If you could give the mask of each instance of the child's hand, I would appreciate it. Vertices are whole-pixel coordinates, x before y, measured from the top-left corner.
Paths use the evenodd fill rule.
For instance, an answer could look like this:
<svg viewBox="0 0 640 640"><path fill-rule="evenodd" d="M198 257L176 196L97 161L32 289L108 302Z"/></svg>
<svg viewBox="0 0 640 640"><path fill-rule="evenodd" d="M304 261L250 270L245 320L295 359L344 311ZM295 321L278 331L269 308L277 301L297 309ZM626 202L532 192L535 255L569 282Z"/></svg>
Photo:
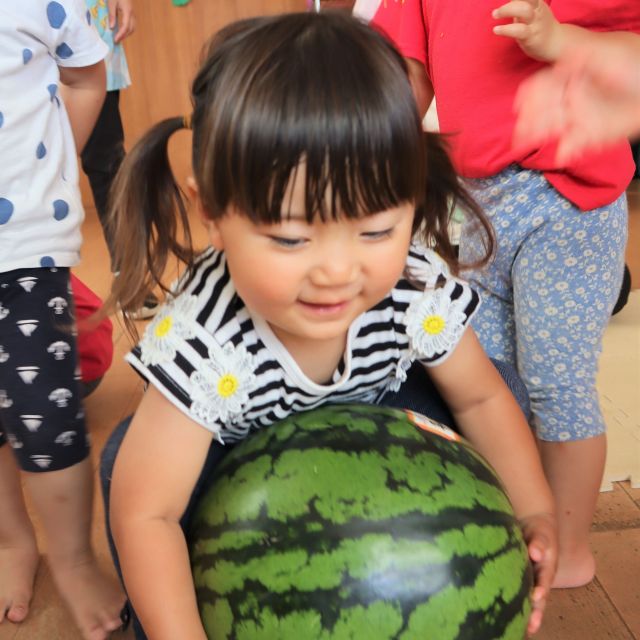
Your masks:
<svg viewBox="0 0 640 640"><path fill-rule="evenodd" d="M515 39L521 48L528 56L537 60L550 61L556 60L560 52L560 24L555 18L551 10L544 0L511 0L492 12L492 16L498 20L511 19L512 23L497 25L492 29L495 34Z"/></svg>
<svg viewBox="0 0 640 640"><path fill-rule="evenodd" d="M597 149L640 133L640 54L623 43L595 41L597 49L584 45L583 49L565 57L557 64L536 73L521 84L514 105L518 117L514 135L514 146L525 147L558 139L557 161L561 166L572 160L587 149Z"/></svg>
<svg viewBox="0 0 640 640"><path fill-rule="evenodd" d="M117 31L114 35L114 43L119 43L135 31L136 21L133 9L132 0L108 0L107 5L109 17L109 29L114 30L117 26Z"/></svg>
<svg viewBox="0 0 640 640"><path fill-rule="evenodd" d="M534 588L532 596L532 611L527 630L529 635L536 633L540 628L547 599L556 570L557 564L558 547L555 516L546 513L532 515L520 520L529 555L534 567Z"/></svg>

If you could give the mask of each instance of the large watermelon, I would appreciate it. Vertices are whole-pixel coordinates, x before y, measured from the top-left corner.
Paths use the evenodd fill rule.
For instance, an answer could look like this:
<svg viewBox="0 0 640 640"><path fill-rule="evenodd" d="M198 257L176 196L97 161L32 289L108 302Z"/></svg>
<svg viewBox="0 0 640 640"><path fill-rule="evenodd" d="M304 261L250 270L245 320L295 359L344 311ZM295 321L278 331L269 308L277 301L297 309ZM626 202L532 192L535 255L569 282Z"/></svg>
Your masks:
<svg viewBox="0 0 640 640"><path fill-rule="evenodd" d="M286 640L392 639L447 640L523 639L530 610L531 571L522 535L508 500L492 469L465 441L418 415L376 406L334 405L294 416L248 437L223 460L197 508L188 540L200 613L209 639Z"/></svg>

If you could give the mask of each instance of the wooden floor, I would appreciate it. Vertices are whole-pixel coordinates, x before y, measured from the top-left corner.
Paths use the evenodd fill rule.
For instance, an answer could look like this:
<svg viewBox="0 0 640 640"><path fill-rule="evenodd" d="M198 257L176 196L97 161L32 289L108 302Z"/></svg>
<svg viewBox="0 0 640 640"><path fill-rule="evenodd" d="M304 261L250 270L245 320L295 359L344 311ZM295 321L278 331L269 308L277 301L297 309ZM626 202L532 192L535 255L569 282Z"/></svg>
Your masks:
<svg viewBox="0 0 640 640"><path fill-rule="evenodd" d="M640 640L640 489L631 489L628 483L616 483L612 492L600 494L597 512L591 534L592 544L597 558L597 575L592 584L583 588L552 592L543 627L537 637L541 640ZM116 349L114 364L100 387L87 401L87 413L92 436L94 462L112 428L123 418L133 411L142 394L141 383L121 358L129 346L121 329L116 326L114 334ZM23 625L0 624L0 640L79 640L80 636L74 626L56 591L47 567L43 561L38 572L31 615ZM106 293L109 285L107 253L95 212L89 206L85 226L85 246L82 265L76 270L79 276L101 295ZM632 268L635 287L640 286L640 182L629 189L631 211L628 262ZM96 481L94 541L103 565L111 570L104 532L102 504ZM129 632L113 635L119 638L130 640L133 635Z"/></svg>

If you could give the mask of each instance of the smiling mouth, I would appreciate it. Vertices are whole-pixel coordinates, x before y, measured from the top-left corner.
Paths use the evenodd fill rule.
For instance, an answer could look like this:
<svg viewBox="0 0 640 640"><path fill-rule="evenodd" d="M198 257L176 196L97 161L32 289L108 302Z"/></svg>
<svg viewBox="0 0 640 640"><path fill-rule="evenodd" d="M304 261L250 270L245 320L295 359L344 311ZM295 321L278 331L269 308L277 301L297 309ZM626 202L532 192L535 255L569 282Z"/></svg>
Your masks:
<svg viewBox="0 0 640 640"><path fill-rule="evenodd" d="M315 313L326 315L338 313L344 310L350 302L346 300L332 303L319 303L299 300L299 304L305 308Z"/></svg>

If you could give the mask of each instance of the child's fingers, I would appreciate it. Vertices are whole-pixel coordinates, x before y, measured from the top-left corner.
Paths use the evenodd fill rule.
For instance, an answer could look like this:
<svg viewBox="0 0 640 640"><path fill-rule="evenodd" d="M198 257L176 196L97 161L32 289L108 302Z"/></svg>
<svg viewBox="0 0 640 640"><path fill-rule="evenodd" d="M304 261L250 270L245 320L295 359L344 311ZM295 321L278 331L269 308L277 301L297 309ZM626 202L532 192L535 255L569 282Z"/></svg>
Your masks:
<svg viewBox="0 0 640 640"><path fill-rule="evenodd" d="M135 18L132 12L127 13L129 14L122 14L119 23L119 28L117 33L114 37L114 42L119 43L135 31Z"/></svg>
<svg viewBox="0 0 640 640"><path fill-rule="evenodd" d="M555 563L551 563L543 561L535 565L535 586L534 593L536 592L540 594L538 599L544 600L550 591L552 582L555 574Z"/></svg>
<svg viewBox="0 0 640 640"><path fill-rule="evenodd" d="M508 24L493 26L492 32L496 35L512 38L518 40L526 40L531 34L530 29L530 25L523 22L516 22Z"/></svg>
<svg viewBox="0 0 640 640"><path fill-rule="evenodd" d="M539 631L542 624L542 618L544 614L544 608L536 608L534 604L534 607L529 618L529 623L527 626L527 634L531 636Z"/></svg>
<svg viewBox="0 0 640 640"><path fill-rule="evenodd" d="M516 132L545 137L555 134L563 127L566 116L562 96L562 89L552 82L551 78L540 77L538 82L533 83L518 92L514 106L518 116Z"/></svg>
<svg viewBox="0 0 640 640"><path fill-rule="evenodd" d="M550 591L551 585L555 572L555 562L546 562L547 549L543 548L539 545L533 543L529 545L529 554L534 564L535 580L535 585L532 593L531 600L532 609L528 623L527 631L529 636L535 634L539 629L541 625L548 595Z"/></svg>
<svg viewBox="0 0 640 640"><path fill-rule="evenodd" d="M546 540L544 536L536 536L528 545L529 556L534 566L535 580L534 599L544 599L550 590L555 573L556 564L551 545Z"/></svg>
<svg viewBox="0 0 640 640"><path fill-rule="evenodd" d="M531 598L532 610L528 624L528 634L533 634L539 629L547 599L555 573L557 562L557 539L555 518L553 514L537 514L521 521L524 535L527 545L527 550L533 565L535 583Z"/></svg>
<svg viewBox="0 0 640 640"><path fill-rule="evenodd" d="M560 167L565 166L575 160L588 149L595 152L602 145L586 131L582 128L568 127L560 138L556 153L556 158L557 162Z"/></svg>
<svg viewBox="0 0 640 640"><path fill-rule="evenodd" d="M510 19L517 20L521 22L530 23L533 21L538 3L534 0L530 1L526 0L515 0L495 9L492 13L492 17L496 19Z"/></svg>
<svg viewBox="0 0 640 640"><path fill-rule="evenodd" d="M608 102L604 97L593 92L591 85L581 74L574 74L567 86L565 93L565 103L568 116L566 124L561 136L557 156L560 162L565 163L573 160L588 148L594 151L609 141L606 129L610 120L607 111Z"/></svg>
<svg viewBox="0 0 640 640"><path fill-rule="evenodd" d="M524 147L556 137L563 129L566 118L563 103L563 81L548 71L542 71L521 84L514 101L514 110L517 114L517 118L513 136L513 143L516 148Z"/></svg>
<svg viewBox="0 0 640 640"><path fill-rule="evenodd" d="M109 0L108 4L109 18L109 25L111 30L118 29L114 35L114 42L117 44L133 33L136 25L135 16L131 5L127 3L122 4L117 0Z"/></svg>
<svg viewBox="0 0 640 640"><path fill-rule="evenodd" d="M527 631L528 635L533 635L538 631L541 625L547 600L549 593L549 589L546 590L542 587L538 586L534 588L531 598L532 609L528 623Z"/></svg>
<svg viewBox="0 0 640 640"><path fill-rule="evenodd" d="M118 4L117 0L108 0L107 3L108 21L109 29L111 30L115 29L117 20L117 10Z"/></svg>

